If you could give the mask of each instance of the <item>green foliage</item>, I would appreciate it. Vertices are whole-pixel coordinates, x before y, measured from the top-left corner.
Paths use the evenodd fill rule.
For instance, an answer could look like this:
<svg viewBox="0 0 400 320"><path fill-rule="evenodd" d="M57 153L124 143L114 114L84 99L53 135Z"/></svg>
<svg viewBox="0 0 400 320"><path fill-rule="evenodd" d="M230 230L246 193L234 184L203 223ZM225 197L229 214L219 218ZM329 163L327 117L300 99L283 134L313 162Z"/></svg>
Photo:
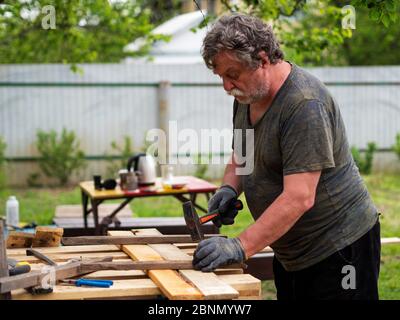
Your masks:
<svg viewBox="0 0 400 320"><path fill-rule="evenodd" d="M26 181L28 186L34 188L42 187L42 185L40 181L40 173L36 172L34 172L29 175Z"/></svg>
<svg viewBox="0 0 400 320"><path fill-rule="evenodd" d="M1 136L0 137L0 189L4 188L6 183L6 171L5 173L6 167L5 169L6 163L5 156L5 152L7 145Z"/></svg>
<svg viewBox="0 0 400 320"><path fill-rule="evenodd" d="M353 146L351 149L352 155L354 160L356 164L359 169L360 173L365 174L371 174L372 171L373 161L374 154L377 148L376 144L372 142L368 142L367 149L365 153L365 156L363 157L360 152L357 148Z"/></svg>
<svg viewBox="0 0 400 320"><path fill-rule="evenodd" d="M162 35L149 35L154 26L150 22L152 11L142 5L142 1L74 0L43 0L25 1L5 0L0 9L0 63L71 63L73 68L78 68L73 64L85 62L118 62L125 57L145 54L149 48L149 44L158 39L163 39ZM42 25L43 21L48 21L49 12L43 9L47 4L55 7L55 29L45 29ZM144 46L138 51L133 53L125 52L123 47L140 37L144 39Z"/></svg>
<svg viewBox="0 0 400 320"><path fill-rule="evenodd" d="M60 138L55 130L51 130L50 132L45 132L40 129L37 133L37 148L41 156L39 162L39 166L46 176L58 179L60 185L65 185L67 184L72 173L84 167L85 167L85 153L80 149L79 144L73 131L68 131L64 128L61 133Z"/></svg>
<svg viewBox="0 0 400 320"><path fill-rule="evenodd" d="M381 22L387 29L391 25L395 24L398 20L399 16L400 5L398 0L384 0L386 1L378 0L354 0L354 5L363 7L369 9L369 18L374 21Z"/></svg>
<svg viewBox="0 0 400 320"><path fill-rule="evenodd" d="M394 152L396 153L400 161L400 133L399 133L396 135L395 144L393 147Z"/></svg>
<svg viewBox="0 0 400 320"><path fill-rule="evenodd" d="M393 24L388 28L383 27L381 23L376 21L371 21L368 15L368 9L362 8L357 8L356 15L356 27L351 38L347 38L337 52L337 56L342 58L341 64L346 65L396 65L400 64L400 42L397 40L400 39L400 23Z"/></svg>
<svg viewBox="0 0 400 320"><path fill-rule="evenodd" d="M111 147L115 154L121 158L120 160L108 160L109 164L106 170L106 178L114 178L118 175L118 171L127 167L128 159L133 156L135 152L132 139L128 136L124 136L123 146L118 145L115 141L111 141Z"/></svg>
<svg viewBox="0 0 400 320"><path fill-rule="evenodd" d="M355 60L360 64L379 64L379 62L389 60L385 64L399 64L398 54L397 54L399 25L395 23L398 19L399 13L399 1L363 0L343 1L337 0L324 1L310 0L244 0L235 5L231 5L230 1L222 1L226 10L254 14L266 21L272 23L274 31L280 40L287 59L298 64L307 65L349 65ZM356 30L342 28L342 20L345 14L340 10L347 4L355 5L356 15ZM362 25L358 25L359 11L365 14ZM353 42L353 34L357 34L357 43ZM365 49L364 45L372 49L373 53ZM385 59L387 54L394 59ZM351 56L347 51L355 51ZM383 25L392 27L382 29ZM381 44L382 39L386 40Z"/></svg>

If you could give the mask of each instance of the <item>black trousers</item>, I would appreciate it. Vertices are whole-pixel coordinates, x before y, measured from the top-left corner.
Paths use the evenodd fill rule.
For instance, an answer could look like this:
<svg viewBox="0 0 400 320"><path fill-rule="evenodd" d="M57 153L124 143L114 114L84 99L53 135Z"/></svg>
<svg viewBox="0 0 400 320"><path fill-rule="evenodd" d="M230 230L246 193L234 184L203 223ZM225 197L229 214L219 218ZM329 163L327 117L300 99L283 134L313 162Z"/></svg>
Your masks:
<svg viewBox="0 0 400 320"><path fill-rule="evenodd" d="M379 300L378 287L378 281L380 265L380 253L381 249L380 236L380 224L378 220L374 227L359 239L350 245L336 252L322 261L310 267L299 271L289 272L285 270L280 262L274 256L273 267L278 300Z"/></svg>

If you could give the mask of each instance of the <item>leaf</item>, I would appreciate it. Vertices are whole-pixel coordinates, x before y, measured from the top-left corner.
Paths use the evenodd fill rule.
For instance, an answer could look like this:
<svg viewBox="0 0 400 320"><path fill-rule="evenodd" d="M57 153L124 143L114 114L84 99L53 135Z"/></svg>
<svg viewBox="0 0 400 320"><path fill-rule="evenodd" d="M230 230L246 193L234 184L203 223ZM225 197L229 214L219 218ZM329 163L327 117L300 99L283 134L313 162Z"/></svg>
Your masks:
<svg viewBox="0 0 400 320"><path fill-rule="evenodd" d="M386 26L384 27L388 28L390 24L390 17L387 15L383 15L381 19L381 22Z"/></svg>
<svg viewBox="0 0 400 320"><path fill-rule="evenodd" d="M375 7L371 9L369 13L369 17L374 21L379 21L381 14L381 12Z"/></svg>

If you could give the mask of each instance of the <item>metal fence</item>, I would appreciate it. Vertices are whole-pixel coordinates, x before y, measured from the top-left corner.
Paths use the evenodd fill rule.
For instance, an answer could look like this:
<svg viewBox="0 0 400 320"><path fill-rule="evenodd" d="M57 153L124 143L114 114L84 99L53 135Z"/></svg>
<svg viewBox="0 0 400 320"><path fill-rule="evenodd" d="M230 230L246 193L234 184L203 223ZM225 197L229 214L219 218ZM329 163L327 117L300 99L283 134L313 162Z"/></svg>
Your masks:
<svg viewBox="0 0 400 320"><path fill-rule="evenodd" d="M73 181L89 178L92 174L104 172L107 165L106 156L111 154L111 141L122 142L124 136L131 136L137 149L142 145L147 131L154 128L168 128L168 121L174 121L178 129L192 129L199 133L205 129L231 130L232 98L225 94L219 79L201 64L186 65L116 64L81 65L84 74L73 73L67 65L0 65L0 134L7 143L6 156L9 161L8 170L8 180L10 184L25 184L30 173L38 171L36 162L39 156L35 146L37 130L59 130L66 128L75 132L87 157L89 165L85 171L74 177ZM364 149L369 141L374 141L382 152L388 152L393 145L396 133L400 132L400 67L340 67L336 68L315 68L307 69L326 84L340 105L350 144ZM198 149L200 153L215 153L225 157L231 152L229 140L208 150ZM397 167L396 157L388 153L376 163L381 169ZM211 165L208 172L210 178L221 175L223 165ZM185 174L194 170L193 166L177 167L177 172Z"/></svg>

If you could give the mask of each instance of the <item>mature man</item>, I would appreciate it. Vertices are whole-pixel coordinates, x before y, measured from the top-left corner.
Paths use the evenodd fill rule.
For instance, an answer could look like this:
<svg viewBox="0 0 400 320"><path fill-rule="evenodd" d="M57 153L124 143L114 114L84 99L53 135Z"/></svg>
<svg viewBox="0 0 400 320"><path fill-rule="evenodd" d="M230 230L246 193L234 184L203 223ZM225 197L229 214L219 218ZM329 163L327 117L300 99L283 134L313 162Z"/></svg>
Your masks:
<svg viewBox="0 0 400 320"><path fill-rule="evenodd" d="M316 78L293 63L287 62L270 27L257 18L240 14L221 17L205 37L202 52L206 65L221 77L225 91L234 97L233 129L252 129L254 134L254 147L252 156L246 155L248 161L254 161L254 169L250 174L238 175L239 166L235 152L241 140L234 136L232 161L226 168L222 185L209 202L209 210L219 209L222 217L215 224L232 224L238 211L228 209L228 204L243 192L255 223L251 225L236 238L230 239L215 237L200 242L194 256L193 263L196 269L210 271L222 265L243 261L268 245L272 247L275 254L273 266L278 299L378 299L378 281L380 258L380 228L377 210L373 203L350 153L344 125L338 106L324 85Z"/></svg>

